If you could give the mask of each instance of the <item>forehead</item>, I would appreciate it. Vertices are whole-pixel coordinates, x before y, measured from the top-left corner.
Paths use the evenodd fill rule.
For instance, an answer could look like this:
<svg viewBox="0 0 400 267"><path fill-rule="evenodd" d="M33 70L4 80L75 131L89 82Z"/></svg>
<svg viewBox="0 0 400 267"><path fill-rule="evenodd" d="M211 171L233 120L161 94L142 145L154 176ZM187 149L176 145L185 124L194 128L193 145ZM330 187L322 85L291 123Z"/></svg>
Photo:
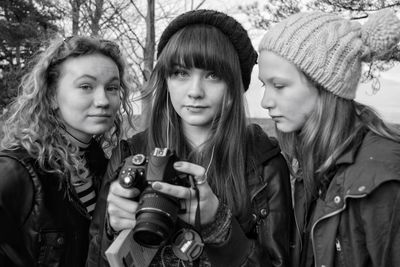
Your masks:
<svg viewBox="0 0 400 267"><path fill-rule="evenodd" d="M223 69L231 68L232 63L238 61L237 54L231 42L224 34L214 27L206 25L192 25L183 28L172 37L167 44L162 53L162 57L166 60L164 62L168 69L170 70L177 64L188 67L195 67L197 68L213 70L217 72L222 72Z"/></svg>
<svg viewBox="0 0 400 267"><path fill-rule="evenodd" d="M301 72L294 64L282 57L272 52L263 50L265 51L260 51L260 54L258 62L259 66L260 76L264 77L265 76L267 77L276 75L280 74L282 75L286 74L290 75L295 74L300 74Z"/></svg>
<svg viewBox="0 0 400 267"><path fill-rule="evenodd" d="M105 79L107 78L116 76L119 77L119 72L117 64L110 58L104 55L95 53L95 54L84 55L77 57L71 57L67 59L62 63L61 68L61 72L62 76L68 75L69 76L82 76L86 75Z"/></svg>

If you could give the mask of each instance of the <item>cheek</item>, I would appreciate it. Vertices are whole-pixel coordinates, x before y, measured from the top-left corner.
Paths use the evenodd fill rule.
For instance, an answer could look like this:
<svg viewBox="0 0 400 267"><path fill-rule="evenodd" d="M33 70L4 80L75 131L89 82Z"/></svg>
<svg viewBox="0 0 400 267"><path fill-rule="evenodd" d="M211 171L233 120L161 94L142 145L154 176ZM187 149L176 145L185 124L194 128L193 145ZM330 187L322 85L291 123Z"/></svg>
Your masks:
<svg viewBox="0 0 400 267"><path fill-rule="evenodd" d="M121 99L119 95L114 95L116 96L112 96L110 99L110 102L112 106L113 111L114 110L118 110L120 108L121 104Z"/></svg>
<svg viewBox="0 0 400 267"><path fill-rule="evenodd" d="M226 91L226 87L222 87L220 88L213 88L209 94L210 95L210 99L212 99L215 104L221 106L223 103L225 96L227 100L227 103L232 102L231 99L229 102L229 97Z"/></svg>
<svg viewBox="0 0 400 267"><path fill-rule="evenodd" d="M303 103L304 103L304 108L306 114L307 112L308 116L309 116L315 108L317 103L318 97L318 95L316 94L308 94L310 95L306 96Z"/></svg>
<svg viewBox="0 0 400 267"><path fill-rule="evenodd" d="M168 96L171 102L173 107L176 108L180 102L181 99L183 99L183 96L178 93L180 91L172 90L168 90L168 92L169 96Z"/></svg>
<svg viewBox="0 0 400 267"><path fill-rule="evenodd" d="M296 119L294 120L297 121L302 127L304 124L308 119L313 111L314 111L316 103L316 98L310 95L310 96L298 100L295 105L292 106L292 110L291 110L293 115Z"/></svg>
<svg viewBox="0 0 400 267"><path fill-rule="evenodd" d="M87 108L88 105L87 105L85 101L82 101L82 97L79 102L78 99L80 98L72 98L68 96L61 96L57 98L57 104L58 108L61 112L62 113L73 113L81 111L83 109Z"/></svg>

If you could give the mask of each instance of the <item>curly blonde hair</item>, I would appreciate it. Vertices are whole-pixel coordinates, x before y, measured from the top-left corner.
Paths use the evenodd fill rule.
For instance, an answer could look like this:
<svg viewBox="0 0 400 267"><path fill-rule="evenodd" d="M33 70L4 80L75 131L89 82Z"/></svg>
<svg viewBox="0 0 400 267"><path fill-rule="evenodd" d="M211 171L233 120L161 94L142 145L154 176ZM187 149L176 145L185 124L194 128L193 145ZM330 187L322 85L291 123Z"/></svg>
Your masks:
<svg viewBox="0 0 400 267"><path fill-rule="evenodd" d="M18 97L9 105L3 127L4 137L0 144L1 148L7 150L15 150L24 148L30 156L37 160L39 167L45 171L59 174L66 179L86 171L85 163L79 156L78 148L69 141L60 130L63 126L51 106L56 90L57 82L61 74L61 65L68 58L97 53L104 55L112 59L118 68L121 79L120 86L121 107L118 112L113 125L110 130L102 134L95 136L96 141L100 143L104 149L116 145L122 134L122 128L123 114L127 115L129 123L132 127L132 106L129 100L129 95L132 90L128 81L127 64L124 57L116 43L93 37L73 36L66 39L57 38L51 41L47 48L35 58L31 71L24 76L20 85Z"/></svg>

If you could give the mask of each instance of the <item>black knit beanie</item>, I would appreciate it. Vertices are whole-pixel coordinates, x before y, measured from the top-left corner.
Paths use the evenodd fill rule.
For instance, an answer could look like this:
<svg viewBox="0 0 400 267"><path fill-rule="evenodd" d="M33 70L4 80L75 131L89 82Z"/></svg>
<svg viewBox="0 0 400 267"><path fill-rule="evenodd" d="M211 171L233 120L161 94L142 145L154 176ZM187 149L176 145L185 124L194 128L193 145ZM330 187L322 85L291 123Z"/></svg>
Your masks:
<svg viewBox="0 0 400 267"><path fill-rule="evenodd" d="M188 25L199 24L206 24L217 28L229 38L238 54L240 63L244 88L247 90L249 86L253 67L256 63L257 59L257 53L254 48L246 31L240 23L233 18L224 13L213 10L194 10L182 14L175 18L165 29L160 38L157 49L157 57L159 57L162 51L172 36L181 29Z"/></svg>

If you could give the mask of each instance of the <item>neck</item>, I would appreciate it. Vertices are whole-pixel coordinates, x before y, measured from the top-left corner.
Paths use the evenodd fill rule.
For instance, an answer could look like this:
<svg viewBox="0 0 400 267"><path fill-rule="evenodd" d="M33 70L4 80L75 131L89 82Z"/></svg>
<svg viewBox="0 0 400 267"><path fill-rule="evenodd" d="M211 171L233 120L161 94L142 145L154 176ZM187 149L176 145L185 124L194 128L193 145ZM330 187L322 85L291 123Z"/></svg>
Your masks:
<svg viewBox="0 0 400 267"><path fill-rule="evenodd" d="M210 128L191 126L185 125L183 128L184 133L186 138L191 145L196 148L200 148L210 137Z"/></svg>
<svg viewBox="0 0 400 267"><path fill-rule="evenodd" d="M87 140L83 140L79 138L74 135L64 127L63 126L62 131L63 135L73 144L79 147L80 148L87 148L89 145L91 141L91 138Z"/></svg>

